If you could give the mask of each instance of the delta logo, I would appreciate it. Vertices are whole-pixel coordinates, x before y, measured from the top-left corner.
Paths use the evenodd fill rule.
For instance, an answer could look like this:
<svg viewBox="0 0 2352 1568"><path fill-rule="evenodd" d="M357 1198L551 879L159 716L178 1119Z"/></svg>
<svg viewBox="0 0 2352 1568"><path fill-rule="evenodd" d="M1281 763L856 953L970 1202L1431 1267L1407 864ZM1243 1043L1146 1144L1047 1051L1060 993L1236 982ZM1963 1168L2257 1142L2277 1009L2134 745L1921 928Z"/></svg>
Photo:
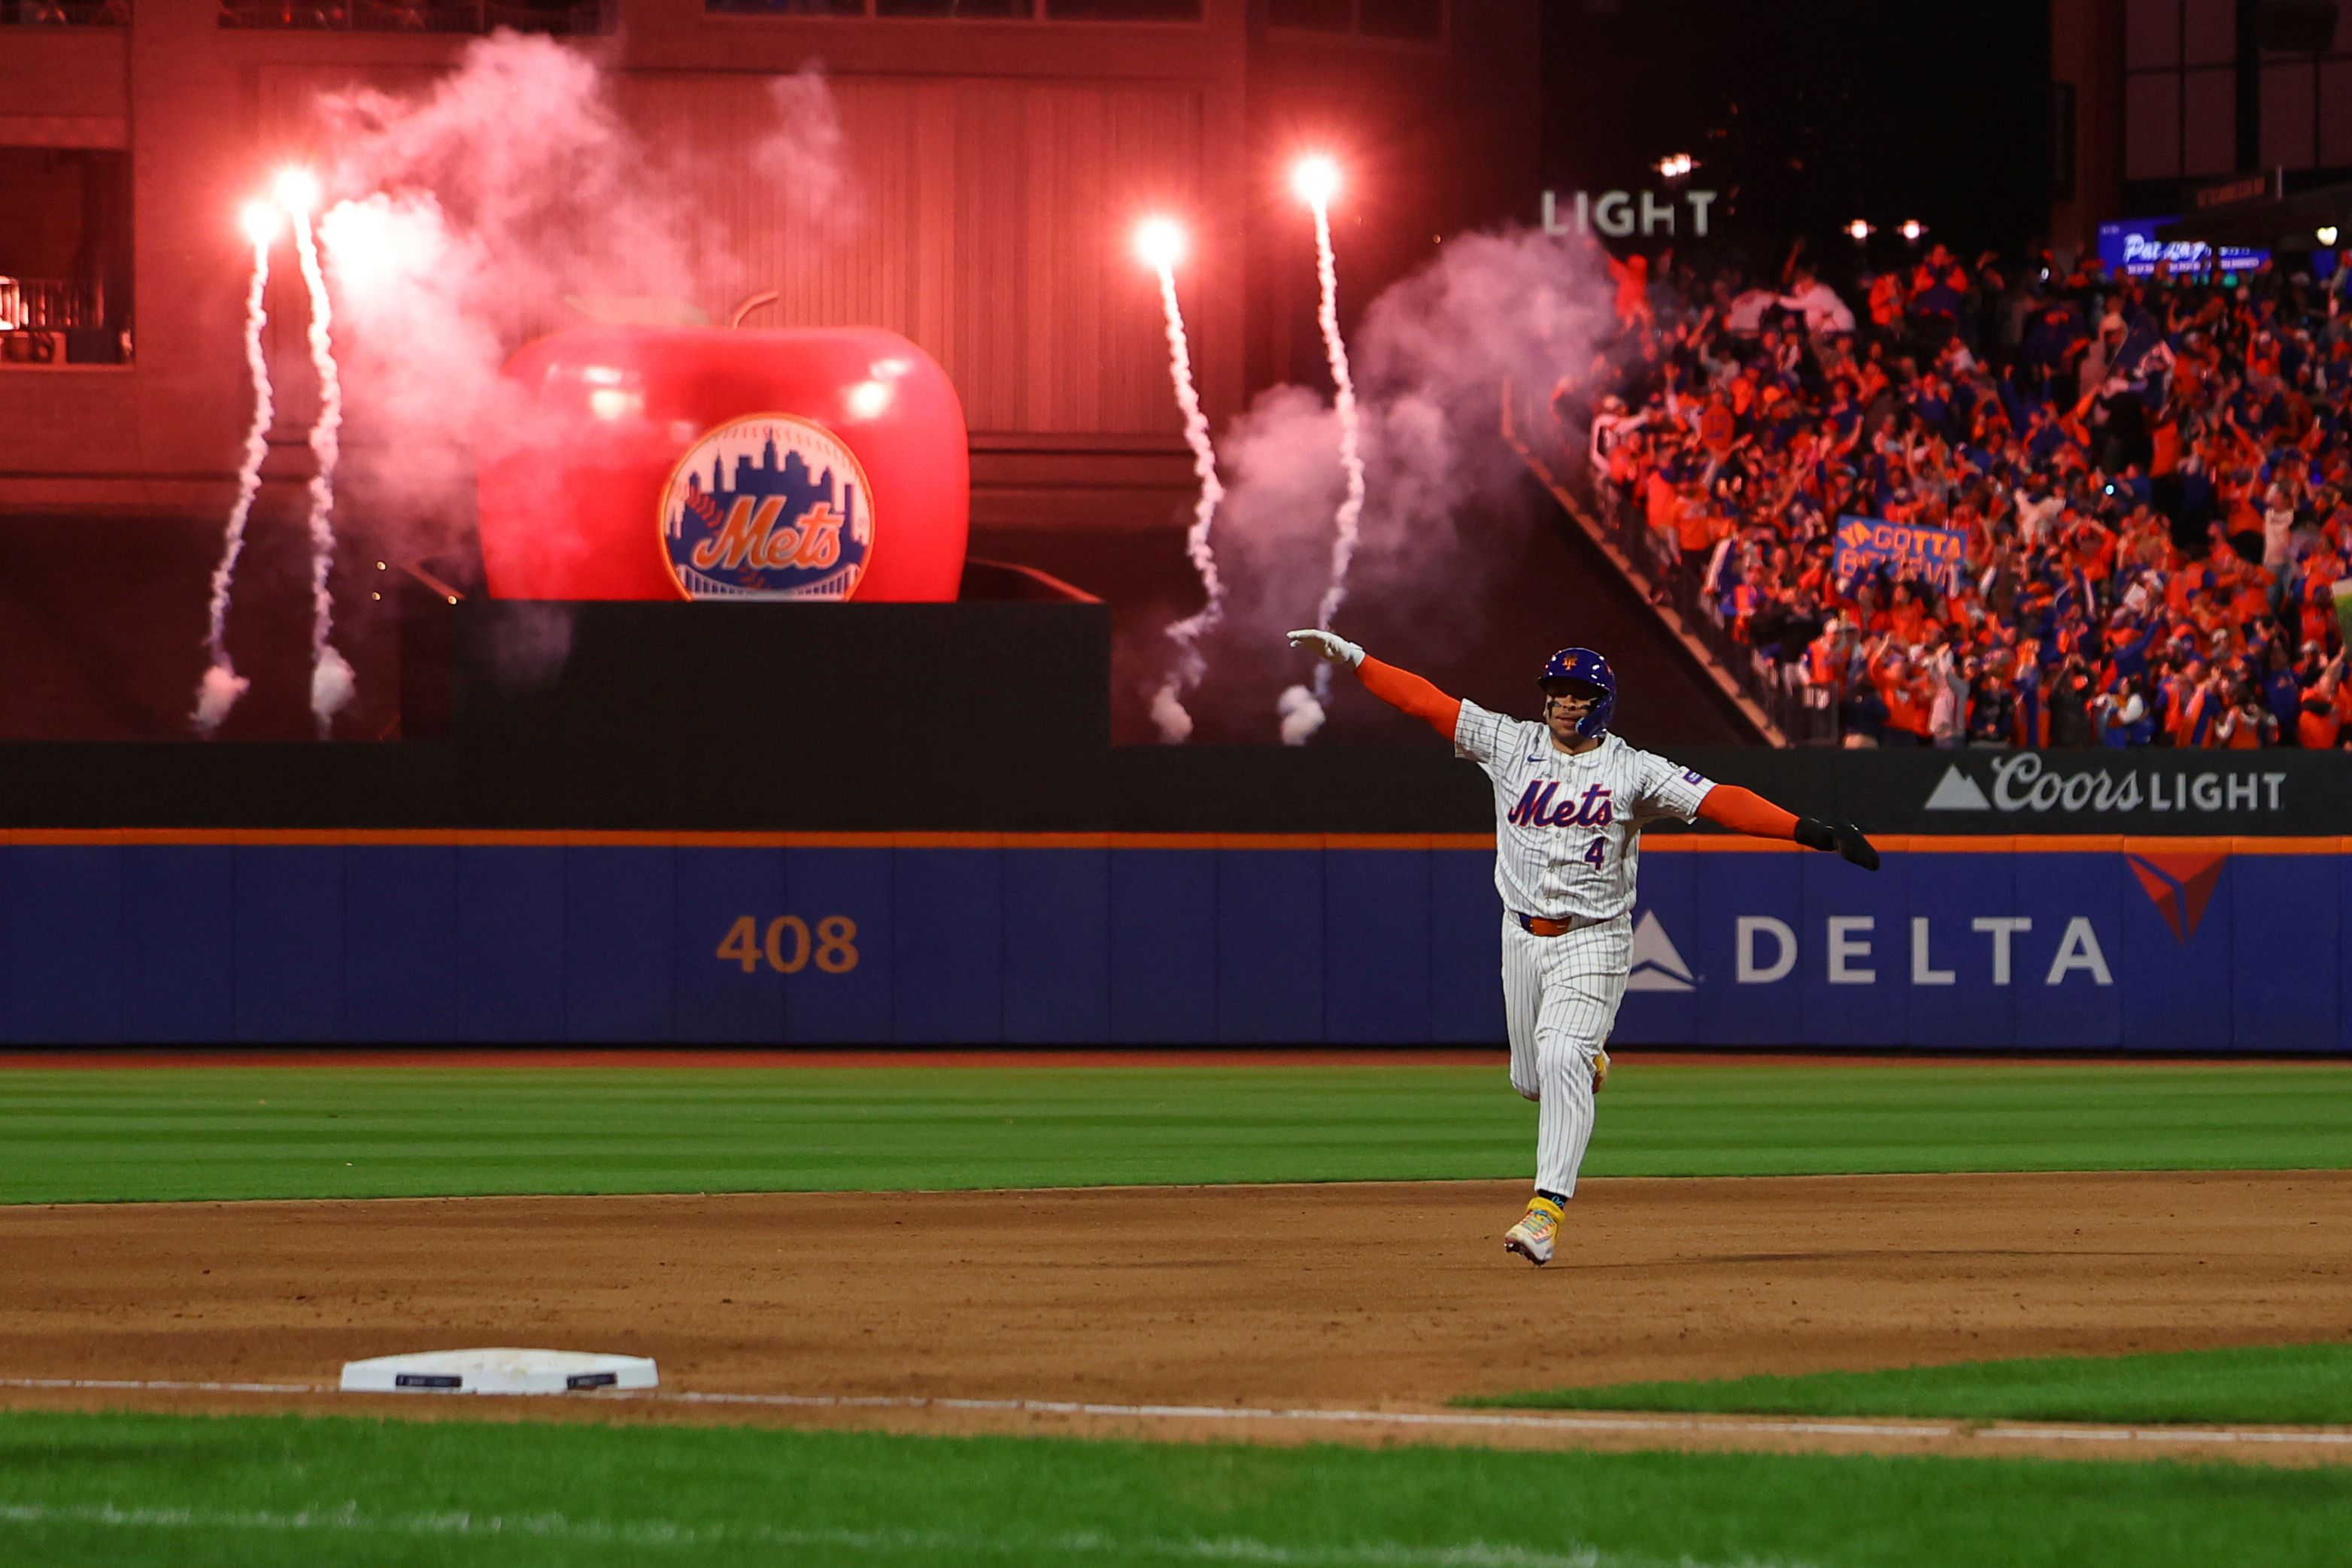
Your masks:
<svg viewBox="0 0 2352 1568"><path fill-rule="evenodd" d="M2228 859L2227 852L2126 853L2124 858L2179 944L2185 945L2198 929Z"/></svg>
<svg viewBox="0 0 2352 1568"><path fill-rule="evenodd" d="M2075 915L2041 922L2021 915L1947 915L1898 917L1885 928L1875 915L1832 915L1805 927L1773 915L1742 915L1730 917L1732 980L1738 986L1774 986L1796 976L1801 960L1827 985L1869 987L1886 981L1925 988L1973 984L2113 987L2116 979L2105 945L2089 915ZM1654 910L1644 910L1635 923L1629 947L1627 992L1681 993L1695 991L1701 983Z"/></svg>
<svg viewBox="0 0 2352 1568"><path fill-rule="evenodd" d="M2036 940L2048 940L2026 915L1979 915L1969 918L1911 915L1906 944L1895 939L1895 953L1881 952L1885 936L1871 915L1833 915L1825 921L1825 976L1831 985L1876 985L1885 959L1895 959L1897 977L1906 946L1911 985L1956 985L1963 969L1981 965L1991 985L2011 985L2011 977L2058 986L2079 975L2096 985L2116 985L2105 946L2086 914L2065 918L2050 950L2033 950ZM2186 946L2203 922L2231 857L2227 851L2154 851L2123 857L2176 944ZM1772 985L1794 973L1801 949L1797 926L1769 915L1740 915L1733 919L1735 967L1739 985ZM1627 992L1692 992L1699 981L1655 910L1643 910L1633 927L1625 982ZM1947 946L1959 925L1959 953Z"/></svg>
<svg viewBox="0 0 2352 1568"><path fill-rule="evenodd" d="M1696 989L1695 977L1654 911L1643 911L1631 936L1627 990L1634 992L1687 992Z"/></svg>
<svg viewBox="0 0 2352 1568"><path fill-rule="evenodd" d="M785 414L758 414L734 419L702 434L678 461L662 492L658 515L667 565L681 594L688 599L845 600L855 591L869 562L876 535L870 486L856 456L839 438L814 422Z"/></svg>
<svg viewBox="0 0 2352 1568"><path fill-rule="evenodd" d="M1908 916L1907 944L1897 938L1891 955L1874 915L1831 915L1821 925L1826 939L1824 978L1832 985L1877 984L1885 959L1895 958L1898 977L1906 946L1909 982L1916 987L1958 984L1965 968L1978 967L1993 986L2007 987L2017 977L2054 988L2079 975L2099 988L2114 985L2114 973L2093 920L2078 914L2037 932L2033 917L2012 915ZM2195 937L2230 857L2225 852L2126 852L2123 859L2179 946ZM1788 978L1799 966L1801 941L1798 926L1773 915L1743 915L1732 919L1737 984L1767 986ZM1629 941L1628 992L1680 993L1696 990L1699 980L1654 910L1641 911ZM2032 945L2056 931L2055 946L2036 950ZM1960 948L1951 948L1956 926Z"/></svg>

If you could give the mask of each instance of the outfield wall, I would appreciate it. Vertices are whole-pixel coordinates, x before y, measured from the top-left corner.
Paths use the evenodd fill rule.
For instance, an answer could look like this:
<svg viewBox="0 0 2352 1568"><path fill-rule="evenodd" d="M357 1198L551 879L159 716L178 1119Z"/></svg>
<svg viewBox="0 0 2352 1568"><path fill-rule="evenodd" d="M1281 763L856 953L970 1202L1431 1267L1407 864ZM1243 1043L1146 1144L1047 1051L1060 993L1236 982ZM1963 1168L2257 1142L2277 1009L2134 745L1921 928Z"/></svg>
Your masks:
<svg viewBox="0 0 2352 1568"><path fill-rule="evenodd" d="M1499 1041L1498 925L1489 841L1479 835L754 834L75 831L0 834L0 894L9 943L0 986L0 1037L14 1042L1328 1043L1360 1045ZM1874 877L1828 856L1726 838L1669 835L1645 846L1632 982L1616 1039L1654 1044L2331 1052L2351 1051L2351 841L2330 838L1894 838Z"/></svg>

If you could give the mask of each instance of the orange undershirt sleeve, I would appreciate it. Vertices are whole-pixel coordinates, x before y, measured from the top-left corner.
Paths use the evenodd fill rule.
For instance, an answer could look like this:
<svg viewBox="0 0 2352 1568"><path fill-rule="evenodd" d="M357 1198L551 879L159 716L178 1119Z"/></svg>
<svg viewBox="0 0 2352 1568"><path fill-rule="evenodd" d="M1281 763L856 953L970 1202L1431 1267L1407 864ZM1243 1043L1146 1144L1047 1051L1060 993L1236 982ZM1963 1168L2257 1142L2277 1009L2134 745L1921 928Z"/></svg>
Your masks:
<svg viewBox="0 0 2352 1568"><path fill-rule="evenodd" d="M1356 669L1362 685L1376 696L1404 712L1423 720L1450 742L1454 738L1461 706L1460 699L1449 695L1423 678L1381 662L1367 654Z"/></svg>
<svg viewBox="0 0 2352 1568"><path fill-rule="evenodd" d="M1717 784L1703 798L1697 815L1737 832L1765 838L1794 840L1798 817L1742 787Z"/></svg>

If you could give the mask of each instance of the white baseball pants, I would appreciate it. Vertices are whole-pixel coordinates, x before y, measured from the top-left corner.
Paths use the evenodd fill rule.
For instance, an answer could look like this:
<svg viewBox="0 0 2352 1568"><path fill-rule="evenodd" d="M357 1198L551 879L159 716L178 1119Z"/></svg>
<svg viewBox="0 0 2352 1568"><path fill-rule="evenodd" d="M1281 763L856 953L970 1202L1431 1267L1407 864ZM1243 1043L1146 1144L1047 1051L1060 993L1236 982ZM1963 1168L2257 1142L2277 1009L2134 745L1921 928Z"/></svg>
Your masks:
<svg viewBox="0 0 2352 1568"><path fill-rule="evenodd" d="M1506 913L1502 936L1502 973L1510 1049L1510 1080L1516 1092L1539 1105L1536 1187L1570 1197L1594 1123L1592 1065L1610 1033L1626 987L1630 955L1629 915L1550 937L1534 936Z"/></svg>

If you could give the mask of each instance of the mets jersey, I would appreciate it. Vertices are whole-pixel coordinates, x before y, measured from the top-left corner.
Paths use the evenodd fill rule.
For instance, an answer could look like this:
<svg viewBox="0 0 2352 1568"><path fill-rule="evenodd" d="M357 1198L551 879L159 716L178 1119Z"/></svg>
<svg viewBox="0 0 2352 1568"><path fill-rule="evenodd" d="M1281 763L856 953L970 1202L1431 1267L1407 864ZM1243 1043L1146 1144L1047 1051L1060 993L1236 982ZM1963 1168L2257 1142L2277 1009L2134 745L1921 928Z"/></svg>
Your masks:
<svg viewBox="0 0 2352 1568"><path fill-rule="evenodd" d="M1492 779L1496 812L1496 887L1508 912L1555 920L1606 921L1629 913L1634 901L1641 827L1665 816L1689 821L1714 784L1700 774L1628 745L1613 734L1604 735L1599 746L1575 755L1559 749L1545 724L1499 716L1465 700L1461 705L1454 737L1457 755L1475 760Z"/></svg>

